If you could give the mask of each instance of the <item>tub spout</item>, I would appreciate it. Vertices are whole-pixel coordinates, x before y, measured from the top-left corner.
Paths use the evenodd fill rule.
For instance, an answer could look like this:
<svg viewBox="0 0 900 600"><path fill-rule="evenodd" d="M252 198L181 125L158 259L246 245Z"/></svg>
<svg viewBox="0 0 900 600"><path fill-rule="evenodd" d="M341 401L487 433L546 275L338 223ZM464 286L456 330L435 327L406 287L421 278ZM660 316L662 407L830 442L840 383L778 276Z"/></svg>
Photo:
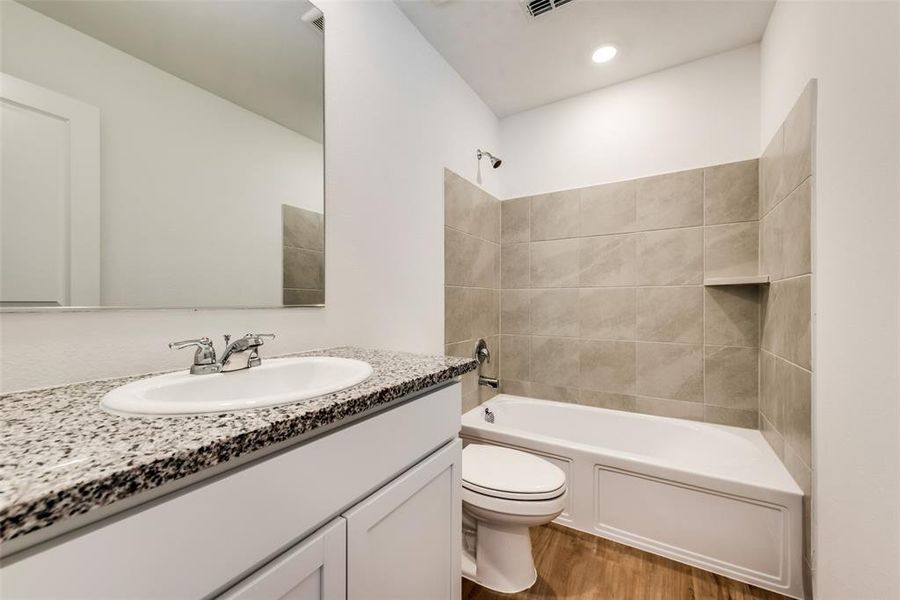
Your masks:
<svg viewBox="0 0 900 600"><path fill-rule="evenodd" d="M497 378L493 378L484 376L479 376L478 381L478 385L489 387L493 389L499 389L499 381Z"/></svg>

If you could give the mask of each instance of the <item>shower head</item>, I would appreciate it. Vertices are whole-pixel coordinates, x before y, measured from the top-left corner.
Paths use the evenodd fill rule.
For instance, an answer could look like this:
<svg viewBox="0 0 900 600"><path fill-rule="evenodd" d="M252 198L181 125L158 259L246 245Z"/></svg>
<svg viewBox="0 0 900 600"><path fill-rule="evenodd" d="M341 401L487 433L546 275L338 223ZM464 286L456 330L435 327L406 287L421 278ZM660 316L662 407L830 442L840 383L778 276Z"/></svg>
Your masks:
<svg viewBox="0 0 900 600"><path fill-rule="evenodd" d="M501 166L502 162L500 158L494 156L489 152L478 149L477 152L477 157L479 162L483 156L488 157L491 163L492 168L496 169Z"/></svg>

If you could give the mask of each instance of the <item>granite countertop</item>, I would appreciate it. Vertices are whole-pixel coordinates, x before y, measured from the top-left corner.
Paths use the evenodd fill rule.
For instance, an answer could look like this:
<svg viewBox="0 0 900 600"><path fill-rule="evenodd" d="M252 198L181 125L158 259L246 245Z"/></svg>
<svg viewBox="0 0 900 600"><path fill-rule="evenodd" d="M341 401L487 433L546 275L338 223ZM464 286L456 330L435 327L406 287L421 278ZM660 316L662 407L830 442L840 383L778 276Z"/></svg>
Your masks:
<svg viewBox="0 0 900 600"><path fill-rule="evenodd" d="M0 542L6 542L73 516L79 515L280 442L287 441L473 370L477 363L471 359L421 355L348 347L294 354L289 356L331 356L358 359L370 363L374 371L370 379L345 390L293 404L214 415L171 417L124 417L106 413L98 405L106 391L149 375L106 380L0 395Z"/></svg>

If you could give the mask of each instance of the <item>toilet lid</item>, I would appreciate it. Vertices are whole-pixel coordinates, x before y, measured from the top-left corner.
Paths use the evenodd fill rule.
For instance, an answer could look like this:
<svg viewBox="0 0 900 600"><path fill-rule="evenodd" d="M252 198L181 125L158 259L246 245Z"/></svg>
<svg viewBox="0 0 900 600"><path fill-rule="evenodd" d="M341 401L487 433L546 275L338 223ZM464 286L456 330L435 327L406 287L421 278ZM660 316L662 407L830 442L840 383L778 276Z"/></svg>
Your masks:
<svg viewBox="0 0 900 600"><path fill-rule="evenodd" d="M563 471L548 461L525 452L496 446L477 444L469 444L463 451L463 460L462 475L463 486L473 491L493 496L529 500L539 500L560 496L565 490L566 478Z"/></svg>

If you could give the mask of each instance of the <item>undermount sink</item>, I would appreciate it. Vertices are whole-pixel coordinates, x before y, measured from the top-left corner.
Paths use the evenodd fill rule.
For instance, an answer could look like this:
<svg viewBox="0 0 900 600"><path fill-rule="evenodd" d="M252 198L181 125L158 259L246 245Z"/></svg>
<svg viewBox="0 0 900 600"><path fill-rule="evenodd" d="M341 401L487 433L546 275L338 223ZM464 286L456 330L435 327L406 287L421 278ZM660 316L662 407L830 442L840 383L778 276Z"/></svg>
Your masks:
<svg viewBox="0 0 900 600"><path fill-rule="evenodd" d="M365 381L374 372L367 362L346 358L317 356L274 359L264 359L261 365L240 371L202 375L192 375L185 371L147 378L124 385L107 393L101 401L101 407L111 413L126 415L190 415L227 412L287 404L309 399L342 390Z"/></svg>

